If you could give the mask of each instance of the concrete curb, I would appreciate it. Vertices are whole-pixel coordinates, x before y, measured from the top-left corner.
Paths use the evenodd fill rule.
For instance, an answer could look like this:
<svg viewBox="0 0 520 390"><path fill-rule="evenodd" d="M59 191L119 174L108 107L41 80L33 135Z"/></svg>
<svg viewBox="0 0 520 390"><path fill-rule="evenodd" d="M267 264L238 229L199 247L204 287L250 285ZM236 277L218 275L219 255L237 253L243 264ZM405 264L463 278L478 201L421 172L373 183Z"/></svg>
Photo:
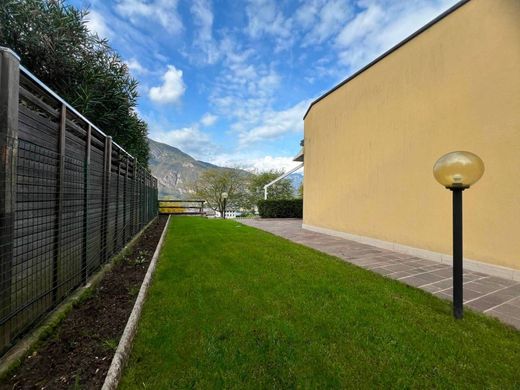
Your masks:
<svg viewBox="0 0 520 390"><path fill-rule="evenodd" d="M103 385L102 390L112 390L116 389L120 381L122 372L130 354L134 337L136 333L138 323L147 294L149 288L151 284L153 275L156 268L158 257L164 241L171 217L169 215L166 223L146 274L141 286L139 293L119 343Z"/></svg>
<svg viewBox="0 0 520 390"><path fill-rule="evenodd" d="M2 379L24 359L40 341L44 339L55 330L77 302L79 301L99 284L105 275L119 259L127 253L144 232L157 218L156 216L132 238L122 250L111 258L109 262L103 265L95 274L91 275L89 279L85 285L81 286L67 298L50 312L36 328L20 340L0 358L0 380Z"/></svg>

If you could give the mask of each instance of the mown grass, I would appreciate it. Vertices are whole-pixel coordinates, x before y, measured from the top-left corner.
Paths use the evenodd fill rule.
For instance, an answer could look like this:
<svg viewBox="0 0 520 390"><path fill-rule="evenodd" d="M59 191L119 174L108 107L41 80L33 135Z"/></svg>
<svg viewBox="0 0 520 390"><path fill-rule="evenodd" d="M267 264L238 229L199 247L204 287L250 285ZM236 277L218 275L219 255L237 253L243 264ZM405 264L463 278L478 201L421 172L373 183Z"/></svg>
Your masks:
<svg viewBox="0 0 520 390"><path fill-rule="evenodd" d="M348 264L332 257L236 222L175 216L171 221L168 234L139 327L129 364L123 376L121 388L169 389L174 388L369 388L380 387L403 388L514 388L520 387L520 333L490 318L468 311L462 321L452 319L450 304L424 292Z"/></svg>

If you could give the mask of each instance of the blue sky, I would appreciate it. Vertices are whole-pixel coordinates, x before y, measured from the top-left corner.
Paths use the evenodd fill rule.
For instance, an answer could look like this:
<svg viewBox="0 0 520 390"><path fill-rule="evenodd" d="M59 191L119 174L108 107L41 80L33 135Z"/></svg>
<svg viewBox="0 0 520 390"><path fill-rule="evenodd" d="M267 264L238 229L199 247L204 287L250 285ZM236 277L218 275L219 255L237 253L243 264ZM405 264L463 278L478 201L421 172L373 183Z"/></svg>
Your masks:
<svg viewBox="0 0 520 390"><path fill-rule="evenodd" d="M221 165L255 169L289 168L303 138L303 116L310 102L454 4L456 0L237 0L125 0L113 1L91 0L70 0L71 4L90 9L88 27L109 41L127 63L133 76L140 81L138 112L148 122L151 138L177 147L198 159Z"/></svg>

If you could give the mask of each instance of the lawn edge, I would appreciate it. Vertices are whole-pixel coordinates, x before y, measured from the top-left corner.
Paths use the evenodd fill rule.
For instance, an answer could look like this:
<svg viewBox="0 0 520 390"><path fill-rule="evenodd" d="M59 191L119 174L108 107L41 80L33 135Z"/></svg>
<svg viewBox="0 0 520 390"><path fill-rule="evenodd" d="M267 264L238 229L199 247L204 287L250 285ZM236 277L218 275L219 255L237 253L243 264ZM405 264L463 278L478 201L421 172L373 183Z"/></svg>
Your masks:
<svg viewBox="0 0 520 390"><path fill-rule="evenodd" d="M53 334L56 329L67 316L77 303L88 297L91 292L97 287L104 277L107 272L130 251L133 246L145 231L157 220L157 215L132 238L130 242L117 254L111 258L109 262L105 264L94 274L89 279L85 285L79 287L67 298L44 317L41 324L22 338L9 350L0 358L0 380L4 379L8 374L18 367L26 356L38 348L39 344Z"/></svg>
<svg viewBox="0 0 520 390"><path fill-rule="evenodd" d="M169 215L166 223L142 284L130 315L120 340L101 390L112 390L118 387L122 374L123 369L127 362L132 348L132 344L136 333L138 324L148 291L156 268L159 255L165 239L171 217Z"/></svg>

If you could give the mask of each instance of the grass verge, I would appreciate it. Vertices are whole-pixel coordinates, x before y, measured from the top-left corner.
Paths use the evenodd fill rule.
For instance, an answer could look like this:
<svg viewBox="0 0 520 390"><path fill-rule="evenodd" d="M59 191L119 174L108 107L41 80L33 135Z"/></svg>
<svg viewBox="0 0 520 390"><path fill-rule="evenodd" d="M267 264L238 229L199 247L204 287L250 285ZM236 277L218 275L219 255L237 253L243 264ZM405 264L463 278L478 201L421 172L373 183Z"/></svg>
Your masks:
<svg viewBox="0 0 520 390"><path fill-rule="evenodd" d="M192 387L212 388L315 387L469 388L515 388L520 382L520 332L480 314L467 310L463 321L452 319L450 304L427 293L343 262L336 258L236 222L175 216L171 221L152 286L144 309L128 366L124 373L120 388L147 388L162 389Z"/></svg>

